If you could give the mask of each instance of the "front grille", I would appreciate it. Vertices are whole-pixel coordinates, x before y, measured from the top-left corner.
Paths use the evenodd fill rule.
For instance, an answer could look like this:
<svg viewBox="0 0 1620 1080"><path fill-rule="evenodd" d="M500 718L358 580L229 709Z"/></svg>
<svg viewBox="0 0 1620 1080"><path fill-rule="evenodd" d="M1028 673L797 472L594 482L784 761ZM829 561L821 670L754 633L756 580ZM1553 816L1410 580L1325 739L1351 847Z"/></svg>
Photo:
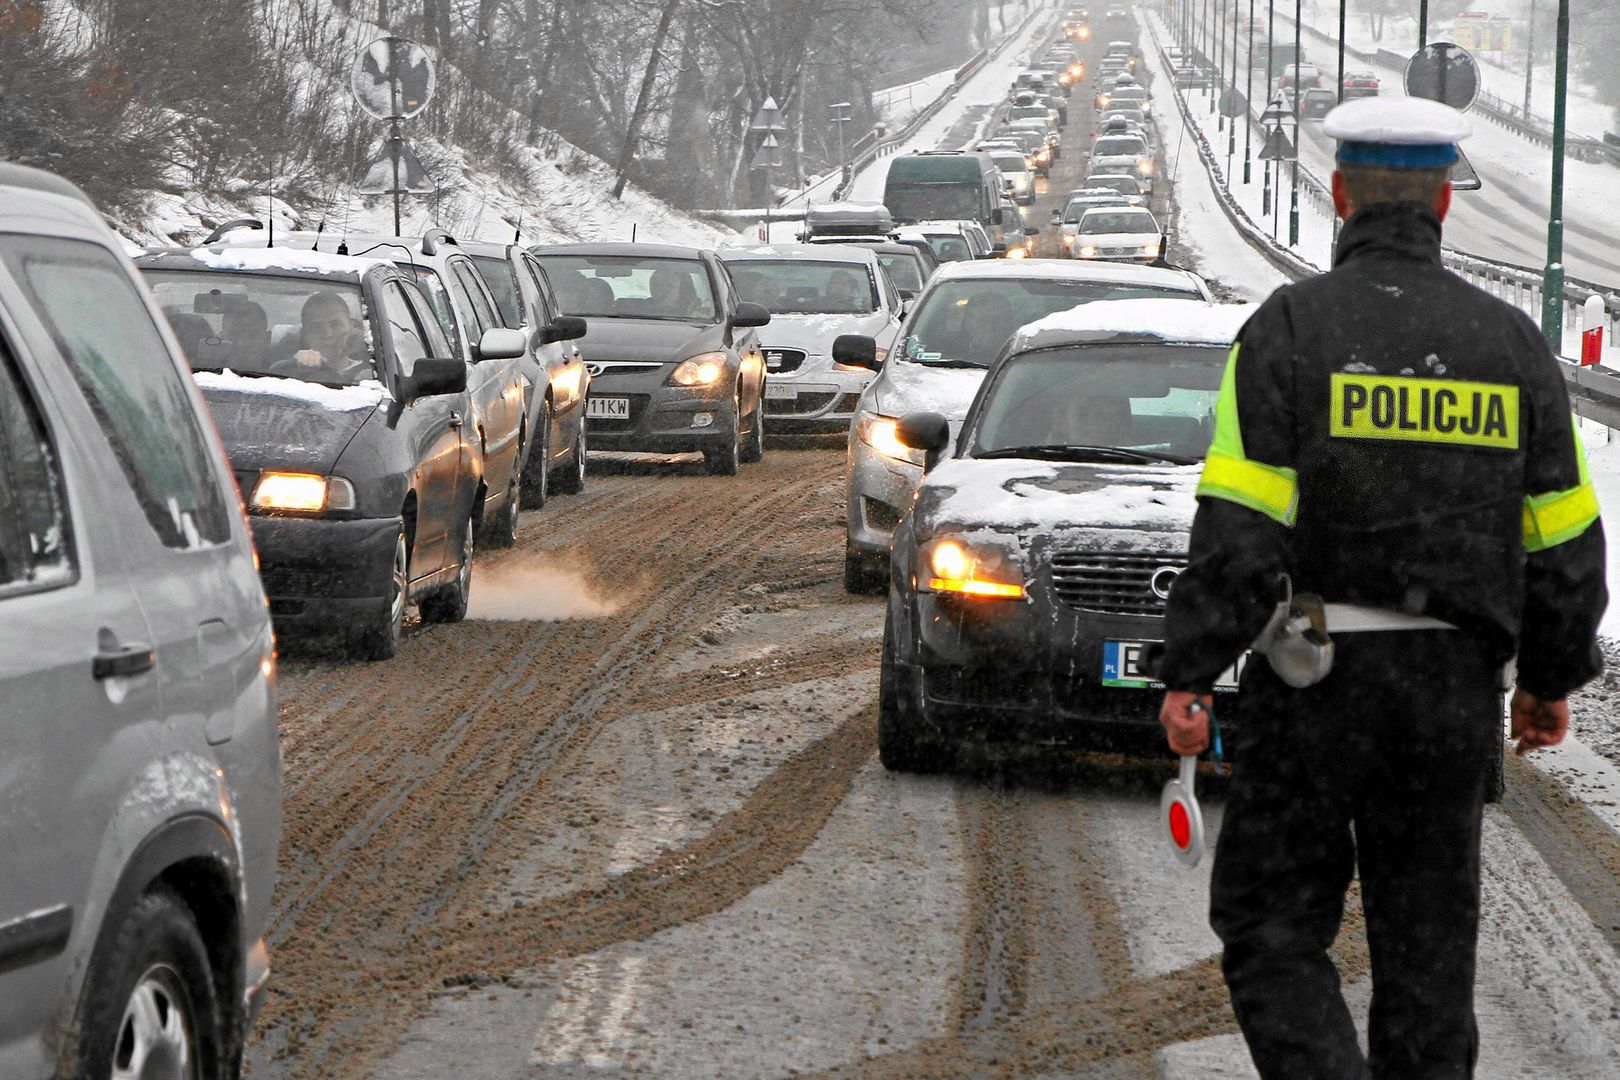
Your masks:
<svg viewBox="0 0 1620 1080"><path fill-rule="evenodd" d="M1146 552L1059 552L1053 555L1051 570L1053 590L1059 600L1069 607L1098 613L1133 615L1162 615L1166 602L1152 591L1152 578L1164 568L1184 569L1188 564L1187 556ZM1161 580L1161 586L1167 588L1169 580Z"/></svg>
<svg viewBox="0 0 1620 1080"><path fill-rule="evenodd" d="M621 397L629 399L629 417L625 419L617 419L594 417L587 417L587 430L591 432L613 433L635 430L648 406L650 394L619 394L608 391L598 395L592 392L591 397Z"/></svg>
<svg viewBox="0 0 1620 1080"><path fill-rule="evenodd" d="M772 373L789 372L799 370L807 357L805 350L765 348L764 355L767 372Z"/></svg>
<svg viewBox="0 0 1620 1080"><path fill-rule="evenodd" d="M792 398L765 398L766 412L770 415L790 415L814 413L819 412L833 400L836 394L829 392L808 392L799 394Z"/></svg>

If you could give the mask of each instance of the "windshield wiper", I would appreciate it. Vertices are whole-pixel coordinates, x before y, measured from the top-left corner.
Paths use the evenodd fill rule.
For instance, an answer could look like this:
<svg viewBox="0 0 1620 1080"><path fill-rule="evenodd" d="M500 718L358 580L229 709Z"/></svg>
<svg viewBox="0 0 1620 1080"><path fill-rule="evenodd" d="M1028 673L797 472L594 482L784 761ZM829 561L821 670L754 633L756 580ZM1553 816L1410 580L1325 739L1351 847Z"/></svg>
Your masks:
<svg viewBox="0 0 1620 1080"><path fill-rule="evenodd" d="M964 359L943 357L930 359L923 359L907 357L908 362L926 366L987 369L988 364Z"/></svg>
<svg viewBox="0 0 1620 1080"><path fill-rule="evenodd" d="M978 453L972 456L979 459L1015 458L1022 457L1077 461L1096 460L1141 463L1169 463L1181 465L1194 464L1196 460L1177 455L1107 446L1059 444L1044 444L1018 447L1009 447Z"/></svg>

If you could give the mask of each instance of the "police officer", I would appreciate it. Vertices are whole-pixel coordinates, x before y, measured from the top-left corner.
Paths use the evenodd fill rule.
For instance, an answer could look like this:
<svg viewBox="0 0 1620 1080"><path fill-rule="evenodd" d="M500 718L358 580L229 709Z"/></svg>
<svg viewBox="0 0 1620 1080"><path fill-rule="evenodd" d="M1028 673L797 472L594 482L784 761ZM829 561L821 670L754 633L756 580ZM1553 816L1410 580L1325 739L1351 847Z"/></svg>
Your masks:
<svg viewBox="0 0 1620 1080"><path fill-rule="evenodd" d="M1503 664L1518 656L1510 725L1520 752L1559 743L1568 727L1567 695L1601 670L1595 632L1606 601L1602 528L1558 365L1530 318L1450 274L1441 263L1441 223L1450 205L1449 168L1469 124L1458 112L1429 100L1367 98L1338 106L1323 126L1340 143L1332 193L1344 226L1332 272L1276 291L1239 333L1225 372L1191 540L1191 561L1170 595L1161 673L1168 688L1160 715L1174 751L1193 754L1205 748L1212 682L1274 622L1278 602L1292 596L1300 633L1246 665L1235 709L1241 717L1230 796L1214 861L1210 912L1235 1013L1261 1076L1268 1078L1470 1077L1478 1053L1473 994L1480 886L1480 827L1488 774L1500 744ZM1375 986L1365 1057L1327 950L1339 930L1348 885L1358 868Z"/></svg>

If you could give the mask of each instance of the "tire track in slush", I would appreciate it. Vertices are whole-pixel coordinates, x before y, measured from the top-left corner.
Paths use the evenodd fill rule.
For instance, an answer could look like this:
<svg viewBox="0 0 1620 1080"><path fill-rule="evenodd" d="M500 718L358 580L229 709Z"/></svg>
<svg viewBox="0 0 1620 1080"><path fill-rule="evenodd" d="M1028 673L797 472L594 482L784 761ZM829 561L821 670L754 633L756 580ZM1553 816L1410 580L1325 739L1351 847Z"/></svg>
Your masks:
<svg viewBox="0 0 1620 1080"><path fill-rule="evenodd" d="M319 867L318 874L289 874L294 901L278 900L277 977L252 1056L257 1075L362 1075L364 1062L425 1003L425 984L456 976L432 941L459 934L461 949L480 939L494 955L508 955L512 930L478 911L492 867L505 866L498 845L549 768L586 746L605 722L634 709L662 656L684 648L696 614L733 600L738 577L769 559L776 539L790 552L827 516L826 498L842 462L827 455L794 455L793 469L748 471L768 488L741 507L730 529L716 530L705 502L668 477L641 478L640 487L670 487L657 514L658 539L635 547L642 566L654 555L697 564L697 572L662 574L683 584L665 591L640 615L545 634L546 641L526 649L522 625L446 628L414 639L394 664L351 669L357 681L387 683L349 701L397 699L402 685L423 695L409 753L401 754L397 716L383 713L373 731L349 732L326 745L341 748L319 778L297 786L284 844L287 859ZM671 924L702 915L730 891L709 879L718 875L749 890L787 866L820 826L808 820L781 837L744 806L741 830L722 817L712 836L750 839L688 866L676 865L681 852L668 853L649 870L648 882L685 881L703 869L702 885L657 909ZM796 772L791 761L755 792L781 818L783 808L813 805L815 793L802 790L805 776L831 782L829 815L859 762L837 769ZM561 643L589 639L594 693L568 700L572 678L554 686L529 672ZM631 899L629 908L551 914L539 937L566 941L578 920L599 929L575 935L586 941L644 932L623 915L646 902ZM445 678L458 665L478 677L493 658L511 662L500 687L527 682L536 688L514 704L487 687L472 708L453 708L469 676ZM870 753L871 738L841 728L842 761ZM548 715L545 740L531 746L515 734L533 715ZM776 778L799 783L786 802L770 799ZM337 672L321 671L315 681L328 696L338 684ZM718 556L739 546L753 555L727 567ZM734 679L716 678L718 698L738 692ZM492 925L506 927L491 939L468 930ZM787 569L800 577L809 564L794 557ZM832 559L825 557L820 579L833 577ZM564 716L554 717L558 696L568 703ZM832 753L823 739L811 760Z"/></svg>

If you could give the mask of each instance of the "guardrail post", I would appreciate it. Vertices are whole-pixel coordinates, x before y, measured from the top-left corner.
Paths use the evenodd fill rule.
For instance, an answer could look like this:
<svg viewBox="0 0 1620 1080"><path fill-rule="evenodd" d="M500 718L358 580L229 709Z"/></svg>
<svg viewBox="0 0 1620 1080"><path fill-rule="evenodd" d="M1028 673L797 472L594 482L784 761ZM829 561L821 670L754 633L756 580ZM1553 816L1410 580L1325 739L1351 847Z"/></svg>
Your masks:
<svg viewBox="0 0 1620 1080"><path fill-rule="evenodd" d="M1602 355L1604 328L1606 321L1606 308L1603 297L1599 294L1593 292L1582 306L1582 328L1580 361L1583 366L1590 366L1599 363Z"/></svg>

